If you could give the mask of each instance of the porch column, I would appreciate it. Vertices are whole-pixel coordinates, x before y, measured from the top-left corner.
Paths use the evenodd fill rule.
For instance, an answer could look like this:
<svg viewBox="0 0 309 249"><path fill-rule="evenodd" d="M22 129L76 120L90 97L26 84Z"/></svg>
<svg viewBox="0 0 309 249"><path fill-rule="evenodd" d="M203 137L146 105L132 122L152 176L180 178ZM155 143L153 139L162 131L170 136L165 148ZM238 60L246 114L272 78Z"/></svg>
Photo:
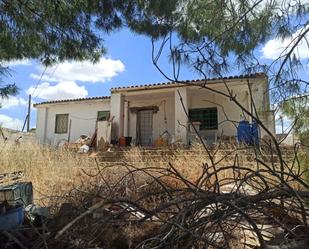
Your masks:
<svg viewBox="0 0 309 249"><path fill-rule="evenodd" d="M188 124L188 118L186 114L187 112L188 114L188 96L186 87L181 87L183 88L179 88L175 89L175 137L176 141L182 141L184 144L188 144L188 133L187 135L188 128L187 130Z"/></svg>
<svg viewBox="0 0 309 249"><path fill-rule="evenodd" d="M122 97L121 93L113 93L111 96L111 100L110 105L111 105L110 109L111 111L111 118L113 118L112 127L112 138L113 140L117 140L120 138L119 137L123 136L123 116L124 110L123 112L124 107L124 103L123 96Z"/></svg>

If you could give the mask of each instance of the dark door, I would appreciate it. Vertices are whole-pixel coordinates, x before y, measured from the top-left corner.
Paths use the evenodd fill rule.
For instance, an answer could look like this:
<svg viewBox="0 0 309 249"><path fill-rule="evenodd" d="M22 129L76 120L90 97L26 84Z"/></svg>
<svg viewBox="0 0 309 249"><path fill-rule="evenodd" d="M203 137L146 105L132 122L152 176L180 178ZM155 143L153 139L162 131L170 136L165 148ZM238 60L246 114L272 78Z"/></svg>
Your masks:
<svg viewBox="0 0 309 249"><path fill-rule="evenodd" d="M139 145L144 146L149 146L153 144L153 134L152 136L153 130L153 110L141 110L137 112L137 140Z"/></svg>

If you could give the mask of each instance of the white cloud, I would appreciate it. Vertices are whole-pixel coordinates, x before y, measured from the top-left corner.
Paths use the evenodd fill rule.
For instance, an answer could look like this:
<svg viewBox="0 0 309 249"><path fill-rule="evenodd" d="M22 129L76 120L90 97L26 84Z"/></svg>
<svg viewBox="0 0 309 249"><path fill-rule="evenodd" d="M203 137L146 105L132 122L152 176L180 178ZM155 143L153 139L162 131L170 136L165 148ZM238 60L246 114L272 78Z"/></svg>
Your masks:
<svg viewBox="0 0 309 249"><path fill-rule="evenodd" d="M48 100L72 99L75 98L83 98L87 96L88 92L84 86L79 86L73 81L64 81L52 86L50 83L46 82L40 84L36 87L32 86L27 90L27 94L32 93L30 94L34 93L34 97L37 97L41 99Z"/></svg>
<svg viewBox="0 0 309 249"><path fill-rule="evenodd" d="M5 109L9 109L13 107L22 106L26 106L27 104L27 100L23 99L25 98L17 97L11 97L9 98L5 98L0 100L0 104L1 108Z"/></svg>
<svg viewBox="0 0 309 249"><path fill-rule="evenodd" d="M16 118L12 118L12 117L6 115L0 114L0 125L7 128L19 130L22 128L24 121Z"/></svg>
<svg viewBox="0 0 309 249"><path fill-rule="evenodd" d="M31 73L30 76L32 78L38 80L52 82L58 82L58 79L57 79L53 77L51 77L47 75L42 75L42 76L37 74ZM50 74L49 72L48 74Z"/></svg>
<svg viewBox="0 0 309 249"><path fill-rule="evenodd" d="M1 65L5 67L23 66L28 66L32 65L31 61L27 59L22 59L24 60L18 60L4 61L0 62Z"/></svg>
<svg viewBox="0 0 309 249"><path fill-rule="evenodd" d="M102 57L98 62L94 64L89 61L68 61L54 65L48 68L42 78L42 80L51 82L68 81L73 81L90 82L94 83L101 82L101 83L109 80L116 76L125 70L124 64L119 60L115 60L108 58ZM40 72L39 74L32 74L29 76L35 79L40 78L44 69L42 66L39 68Z"/></svg>
<svg viewBox="0 0 309 249"><path fill-rule="evenodd" d="M298 37L303 34L304 31L309 28L309 24L303 28L297 31L290 37L284 39L278 38L273 39L267 42L261 51L262 53L262 58L269 59L276 59L280 56L283 56L287 54L292 47L296 44L297 40ZM296 57L300 59L304 59L309 58L309 47L307 42L309 38L309 33L307 33L304 37L297 45L295 51L294 49L294 54Z"/></svg>

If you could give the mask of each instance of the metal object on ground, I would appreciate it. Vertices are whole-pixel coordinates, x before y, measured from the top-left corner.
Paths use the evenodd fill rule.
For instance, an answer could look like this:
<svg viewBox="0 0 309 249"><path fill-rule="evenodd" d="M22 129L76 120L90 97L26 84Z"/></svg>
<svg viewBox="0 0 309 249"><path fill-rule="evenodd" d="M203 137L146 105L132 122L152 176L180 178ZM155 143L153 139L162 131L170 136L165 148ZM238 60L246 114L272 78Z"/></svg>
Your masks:
<svg viewBox="0 0 309 249"><path fill-rule="evenodd" d="M22 182L20 183L16 183L11 185L5 186L0 186L0 203L7 201L9 205L14 206L21 205L25 207L33 202L33 192L32 183L30 182Z"/></svg>
<svg viewBox="0 0 309 249"><path fill-rule="evenodd" d="M45 218L49 218L51 217L49 208L45 207L41 207L37 206L34 204L30 204L25 208L26 216L32 221L34 221L37 216L43 217Z"/></svg>

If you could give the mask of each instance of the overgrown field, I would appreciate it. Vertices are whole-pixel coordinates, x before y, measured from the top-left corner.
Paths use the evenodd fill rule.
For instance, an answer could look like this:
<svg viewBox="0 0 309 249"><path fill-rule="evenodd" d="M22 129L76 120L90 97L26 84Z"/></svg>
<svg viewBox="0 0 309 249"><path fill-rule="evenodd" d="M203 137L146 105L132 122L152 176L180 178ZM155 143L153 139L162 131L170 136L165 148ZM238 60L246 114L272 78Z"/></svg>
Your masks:
<svg viewBox="0 0 309 249"><path fill-rule="evenodd" d="M116 153L114 162L108 164L104 162L104 155L100 156L100 153L93 153L92 155L77 153L73 151L65 149L56 149L51 147L39 145L35 143L22 143L17 145L13 143L2 143L0 151L0 173L7 173L17 171L23 171L25 175L23 180L28 181L32 181L36 200L42 203L49 204L46 202L67 195L70 191L78 189L87 189L102 184L102 173L104 170L104 179L111 185L115 184L133 168L141 170L145 169L158 173L159 169L168 169L172 167L178 171L181 176L189 181L196 182L201 176L206 168L210 169L211 173L212 164L215 163L217 168L236 165L245 165L253 170L259 167L255 160L254 152L249 150L236 150L230 149L210 151L213 157L211 162L208 152L200 145L195 145L191 150L177 149L163 150L159 149L145 155L144 150L135 147L122 153L123 157L119 159ZM163 174L159 176L164 179L165 183L178 188L181 181L173 177ZM235 173L233 169L223 170L218 172L219 180L223 182L226 179L230 179ZM137 184L141 186L147 183L151 176L144 173L140 173ZM268 160L265 155L259 155L263 160Z"/></svg>
<svg viewBox="0 0 309 249"><path fill-rule="evenodd" d="M282 236L283 227L289 231L301 226L307 221L309 210L305 203L306 195L302 177L307 174L302 174L298 162L304 163L303 152L299 160L293 156L293 151L282 151L283 161L275 154L264 153L258 149L234 147L222 149L214 148L207 150L200 145L196 145L191 150L172 148L145 150L135 147L122 151L114 151L89 154L81 154L65 149L57 149L30 143L22 143L18 145L11 143L3 143L0 150L0 173L24 171L24 181L33 181L35 202L42 206L55 207L51 210L55 217L46 224L49 230L46 242L39 236L31 245L37 243L47 243L50 248L102 248L106 249L125 248L203 248L210 243L212 248L252 248ZM297 240L306 244L309 231L299 231ZM69 203L66 209L63 203ZM283 165L284 171L279 170Z"/></svg>

